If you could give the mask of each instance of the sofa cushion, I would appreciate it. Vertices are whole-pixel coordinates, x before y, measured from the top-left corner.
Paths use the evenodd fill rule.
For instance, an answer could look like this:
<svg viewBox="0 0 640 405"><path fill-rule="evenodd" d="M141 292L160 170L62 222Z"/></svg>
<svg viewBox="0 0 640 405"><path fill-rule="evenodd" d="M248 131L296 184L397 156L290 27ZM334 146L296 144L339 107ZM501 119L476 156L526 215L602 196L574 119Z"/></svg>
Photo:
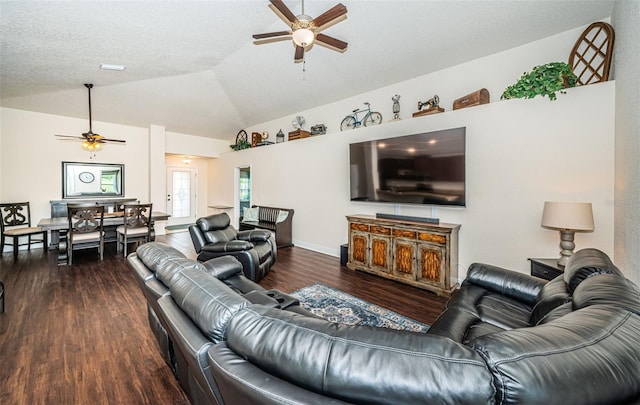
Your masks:
<svg viewBox="0 0 640 405"><path fill-rule="evenodd" d="M567 287L562 277L557 277L550 281L543 287L538 296L537 301L531 313L531 316L529 322L532 325L536 325L552 310L561 305L571 301L571 297L567 289Z"/></svg>
<svg viewBox="0 0 640 405"><path fill-rule="evenodd" d="M482 263L475 263L470 266L467 276L463 284L474 284L503 296L508 297L533 306L540 291L546 282L537 278L529 276L529 275Z"/></svg>
<svg viewBox="0 0 640 405"><path fill-rule="evenodd" d="M175 302L182 310L198 327L206 337L214 343L218 343L226 338L226 331L229 320L241 309L247 306L249 302L230 289L219 280L202 271L191 268L184 268L176 274L174 281L170 287L171 294Z"/></svg>
<svg viewBox="0 0 640 405"><path fill-rule="evenodd" d="M532 307L528 303L520 301L510 296L506 296L473 283L465 283L463 287L457 292L447 304L447 309L458 309L470 314L477 319L474 321L469 320L469 325L483 322L496 326L501 329L511 329L529 326L529 320ZM450 314L457 314L455 311Z"/></svg>
<svg viewBox="0 0 640 405"><path fill-rule="evenodd" d="M609 306L595 305L565 314L562 318L538 326L483 335L471 344L485 359L494 376L494 384L498 391L495 401L504 404L582 404L627 403L637 398L640 370L640 346L637 342L637 335L640 328L640 316Z"/></svg>
<svg viewBox="0 0 640 405"><path fill-rule="evenodd" d="M593 305L610 305L640 315L640 289L630 281L623 277L611 274L595 276L583 281L576 289L573 296L573 309L575 310L587 307Z"/></svg>
<svg viewBox="0 0 640 405"><path fill-rule="evenodd" d="M572 294L580 283L584 280L594 275L601 274L613 274L624 277L622 273L612 262L606 254L599 250L591 248L587 248L574 253L569 259L565 268L563 277L566 284L567 284L569 293Z"/></svg>
<svg viewBox="0 0 640 405"><path fill-rule="evenodd" d="M358 403L381 403L392 398L394 403L409 404L440 403L444 397L451 403L491 403L494 397L492 378L480 356L472 350L449 339L416 333L381 328L341 325L307 317L285 311L258 306L251 306L239 312L229 323L227 345L239 355L269 373L307 389L346 401Z"/></svg>
<svg viewBox="0 0 640 405"><path fill-rule="evenodd" d="M537 321L536 325L541 325L553 321L562 317L573 311L573 305L571 301L566 303L558 306L554 308L549 311L541 318Z"/></svg>
<svg viewBox="0 0 640 405"><path fill-rule="evenodd" d="M185 255L176 249L166 244L159 242L151 242L142 245L137 248L136 253L138 257L145 265L149 270L155 273L162 267L165 260L169 258L185 258Z"/></svg>
<svg viewBox="0 0 640 405"><path fill-rule="evenodd" d="M181 271L188 268L197 270L206 273L206 268L199 262L185 258L170 257L163 261L162 266L158 270L156 274L157 279L160 280L168 289L172 286L180 272Z"/></svg>
<svg viewBox="0 0 640 405"><path fill-rule="evenodd" d="M503 331L504 329L498 326L482 321L477 315L458 308L446 308L440 315L434 323L432 324L427 333L431 335L435 335L449 338L457 342L465 345L480 336L490 333Z"/></svg>

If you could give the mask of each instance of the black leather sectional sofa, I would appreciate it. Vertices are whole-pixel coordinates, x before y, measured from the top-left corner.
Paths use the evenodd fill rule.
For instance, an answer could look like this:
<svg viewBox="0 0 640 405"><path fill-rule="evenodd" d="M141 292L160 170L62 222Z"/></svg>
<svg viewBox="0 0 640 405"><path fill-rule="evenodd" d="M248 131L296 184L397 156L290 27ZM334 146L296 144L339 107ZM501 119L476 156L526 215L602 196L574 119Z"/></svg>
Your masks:
<svg viewBox="0 0 640 405"><path fill-rule="evenodd" d="M239 262L229 256L202 263L189 260L167 245L153 242L140 247L127 258L148 301L150 323L166 360L194 404L426 404L602 404L633 403L640 399L640 291L600 251L588 249L575 253L562 276L550 282L485 264L473 264L465 281L427 334L360 326L337 325L318 318L300 308L297 301L286 294L263 289L243 276Z"/></svg>

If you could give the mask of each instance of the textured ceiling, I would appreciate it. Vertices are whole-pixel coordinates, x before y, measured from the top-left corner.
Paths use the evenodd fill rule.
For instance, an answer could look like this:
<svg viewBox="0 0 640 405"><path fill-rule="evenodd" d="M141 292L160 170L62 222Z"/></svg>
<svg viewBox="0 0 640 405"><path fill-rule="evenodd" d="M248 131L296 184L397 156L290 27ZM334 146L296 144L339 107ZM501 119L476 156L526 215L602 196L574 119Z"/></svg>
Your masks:
<svg viewBox="0 0 640 405"><path fill-rule="evenodd" d="M348 19L327 29L325 33L348 42L350 48L342 54L317 45L306 54L306 72L303 79L302 64L293 64L294 49L290 40L254 46L251 34L287 30L286 25L270 10L268 0L200 1L0 1L0 96L1 106L81 118L87 118L86 91L82 83L95 83L92 95L94 120L145 127L151 124L164 125L168 131L232 140L239 129L358 94L527 43L611 16L614 1L544 0L440 1L342 0L348 9ZM309 0L305 2L305 13L315 17L340 1ZM127 65L125 72L103 71L97 68L102 63ZM295 15L301 13L300 1L284 0Z"/></svg>

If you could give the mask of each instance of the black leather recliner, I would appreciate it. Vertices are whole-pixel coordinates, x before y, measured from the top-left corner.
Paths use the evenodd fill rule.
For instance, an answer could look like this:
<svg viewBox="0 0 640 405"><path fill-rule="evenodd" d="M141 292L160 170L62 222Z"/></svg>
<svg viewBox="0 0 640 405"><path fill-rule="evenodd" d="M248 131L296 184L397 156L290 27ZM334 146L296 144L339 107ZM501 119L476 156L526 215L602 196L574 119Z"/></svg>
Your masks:
<svg viewBox="0 0 640 405"><path fill-rule="evenodd" d="M238 231L231 225L229 216L225 213L220 213L198 219L195 225L190 226L189 230L197 256L198 261L204 262L213 258L224 256L233 256L241 262L245 276L256 283L265 276L276 261L277 249L275 237L271 231L258 229L256 230Z"/></svg>

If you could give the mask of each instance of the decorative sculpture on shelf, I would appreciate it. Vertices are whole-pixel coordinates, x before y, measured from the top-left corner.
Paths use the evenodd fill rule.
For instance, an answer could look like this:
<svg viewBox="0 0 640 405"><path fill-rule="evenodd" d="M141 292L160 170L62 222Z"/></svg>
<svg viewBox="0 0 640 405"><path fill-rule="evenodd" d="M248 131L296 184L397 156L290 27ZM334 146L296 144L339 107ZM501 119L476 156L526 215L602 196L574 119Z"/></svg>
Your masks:
<svg viewBox="0 0 640 405"><path fill-rule="evenodd" d="M418 104L418 110L421 111L423 106L428 106L428 109L434 108L438 108L439 106L439 97L435 94L432 98L424 102L419 101Z"/></svg>
<svg viewBox="0 0 640 405"><path fill-rule="evenodd" d="M399 120L400 118L399 114L400 112L400 105L399 100L401 96L397 94L396 95L392 97L393 105L393 114L394 112L393 120Z"/></svg>
<svg viewBox="0 0 640 405"><path fill-rule="evenodd" d="M323 124L319 124L312 126L310 129L310 134L313 135L319 135L326 134L326 126Z"/></svg>

